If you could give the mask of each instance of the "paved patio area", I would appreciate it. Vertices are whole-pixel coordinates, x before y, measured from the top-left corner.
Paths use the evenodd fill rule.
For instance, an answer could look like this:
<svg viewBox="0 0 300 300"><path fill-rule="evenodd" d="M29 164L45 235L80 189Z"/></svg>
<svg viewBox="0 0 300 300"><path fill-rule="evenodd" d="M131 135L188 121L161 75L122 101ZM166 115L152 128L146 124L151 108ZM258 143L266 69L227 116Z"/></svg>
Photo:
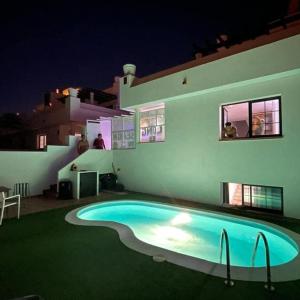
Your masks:
<svg viewBox="0 0 300 300"><path fill-rule="evenodd" d="M216 211L263 220L279 224L282 222L290 224L300 225L300 220L297 219L287 218L280 215L267 213L259 211L254 211L243 209L239 207L219 206L202 203L198 202L152 195L133 192L125 192L121 193L115 192L105 191L96 196L88 197L77 200L73 199L65 200L58 199L54 193L46 196L43 195L26 198L21 199L21 216L38 212L50 210L63 207L82 206L91 203L95 203L103 201L125 199L133 199L154 201L163 202L170 204L200 209ZM12 206L5 209L4 219L17 217L17 206Z"/></svg>
<svg viewBox="0 0 300 300"><path fill-rule="evenodd" d="M80 205L89 204L89 203L98 202L111 199L113 194L109 193L102 193L98 196L94 197L96 196L91 197L83 198L79 200L72 199L68 200L63 200L56 198L55 194L48 196L42 196L44 195L30 197L21 199L21 216L38 212L45 211L57 208ZM5 213L4 218L11 218L16 217L17 213L17 206L12 206L5 209Z"/></svg>

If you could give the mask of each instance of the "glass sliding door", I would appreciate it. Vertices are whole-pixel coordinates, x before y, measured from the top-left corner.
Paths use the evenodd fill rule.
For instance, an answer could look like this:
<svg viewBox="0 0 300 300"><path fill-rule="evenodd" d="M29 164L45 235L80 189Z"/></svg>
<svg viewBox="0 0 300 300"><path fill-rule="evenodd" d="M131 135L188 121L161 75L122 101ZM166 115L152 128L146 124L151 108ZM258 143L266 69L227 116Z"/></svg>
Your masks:
<svg viewBox="0 0 300 300"><path fill-rule="evenodd" d="M243 184L233 183L223 183L223 202L235 206L242 206L255 209L266 210L281 213L283 212L283 188L279 187L275 187L254 185Z"/></svg>
<svg viewBox="0 0 300 300"><path fill-rule="evenodd" d="M251 186L247 185L243 185L243 195L244 203L242 203L246 206L251 206Z"/></svg>
<svg viewBox="0 0 300 300"><path fill-rule="evenodd" d="M273 187L257 186L251 186L252 192L252 207L262 208L266 209L282 211L282 188Z"/></svg>

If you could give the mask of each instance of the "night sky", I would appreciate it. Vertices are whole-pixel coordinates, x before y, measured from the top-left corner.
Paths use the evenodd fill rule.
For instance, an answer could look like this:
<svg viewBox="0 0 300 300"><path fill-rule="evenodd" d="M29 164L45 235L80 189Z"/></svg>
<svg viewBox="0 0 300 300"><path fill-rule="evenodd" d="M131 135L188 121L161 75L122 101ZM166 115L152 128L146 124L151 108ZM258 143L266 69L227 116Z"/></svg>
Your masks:
<svg viewBox="0 0 300 300"><path fill-rule="evenodd" d="M243 32L243 30L253 30L269 21L286 14L289 0L231 1L199 1L195 3L187 0L168 3L162 0L159 5L154 2L140 1L136 3L128 1L98 1L97 4L87 1L54 1L26 1L22 4L17 1L10 1L6 7L1 8L2 14L0 22L1 43L0 48L0 113L31 111L37 103L42 102L44 93L59 87L77 86L90 87L102 89L108 87L112 84L114 76L122 74L122 65L130 62L137 66L137 76L141 77L191 60L194 52L193 43L203 47L206 40L214 40L217 34Z"/></svg>

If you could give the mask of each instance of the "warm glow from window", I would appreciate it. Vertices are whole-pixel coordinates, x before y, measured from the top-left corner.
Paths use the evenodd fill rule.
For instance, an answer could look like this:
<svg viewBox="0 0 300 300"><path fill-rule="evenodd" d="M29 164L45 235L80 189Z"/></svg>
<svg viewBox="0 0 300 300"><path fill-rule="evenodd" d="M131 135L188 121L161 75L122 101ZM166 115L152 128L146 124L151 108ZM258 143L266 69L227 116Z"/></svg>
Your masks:
<svg viewBox="0 0 300 300"><path fill-rule="evenodd" d="M69 96L69 91L70 90L66 89L62 91L62 94L66 96Z"/></svg>
<svg viewBox="0 0 300 300"><path fill-rule="evenodd" d="M37 138L37 148L40 149L44 149L47 145L47 136L45 135L38 135Z"/></svg>
<svg viewBox="0 0 300 300"><path fill-rule="evenodd" d="M223 121L222 126L222 133L221 131L222 138L253 138L267 136L281 135L281 114L280 97L276 97L272 99L268 98L266 99L246 101L246 102L230 104L222 106L222 117ZM230 122L233 128L234 126L236 134L232 134L233 130L226 128L226 122Z"/></svg>
<svg viewBox="0 0 300 300"><path fill-rule="evenodd" d="M155 106L147 107L140 109L139 118L140 116L140 142L143 143L156 142L160 142L165 141L165 110L164 105L159 104Z"/></svg>

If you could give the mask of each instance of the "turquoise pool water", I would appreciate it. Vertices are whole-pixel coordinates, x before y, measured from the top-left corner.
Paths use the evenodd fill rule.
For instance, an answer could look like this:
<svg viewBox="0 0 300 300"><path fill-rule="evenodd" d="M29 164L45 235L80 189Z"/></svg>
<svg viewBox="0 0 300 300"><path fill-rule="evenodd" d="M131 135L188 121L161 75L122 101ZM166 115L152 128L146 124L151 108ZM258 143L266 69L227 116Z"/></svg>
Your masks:
<svg viewBox="0 0 300 300"><path fill-rule="evenodd" d="M108 202L90 206L82 209L77 213L77 217L84 220L99 221L111 221L120 223L129 226L137 238L149 244L187 255L199 258L216 263L220 263L220 236L223 228L227 230L230 241L231 265L234 266L251 267L253 250L258 232L262 232L266 235L270 249L271 266L276 266L289 262L297 256L299 251L296 243L288 236L284 233L269 226L251 221L225 215L183 208L167 205L147 202L131 201L120 201ZM265 266L265 249L261 239L257 252L255 263L255 267L260 267ZM222 263L225 264L225 250Z"/></svg>

